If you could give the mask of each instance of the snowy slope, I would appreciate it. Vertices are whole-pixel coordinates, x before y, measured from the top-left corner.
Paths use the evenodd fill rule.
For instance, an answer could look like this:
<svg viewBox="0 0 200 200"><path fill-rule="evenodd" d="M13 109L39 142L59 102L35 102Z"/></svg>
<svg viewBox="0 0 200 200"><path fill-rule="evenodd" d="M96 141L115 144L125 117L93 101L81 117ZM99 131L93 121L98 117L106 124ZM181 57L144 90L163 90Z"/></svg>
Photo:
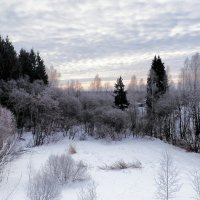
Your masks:
<svg viewBox="0 0 200 200"><path fill-rule="evenodd" d="M9 200L26 200L26 190L28 178L28 166L29 164L36 169L40 168L45 162L50 154L60 154L67 151L70 144L74 144L77 150L77 154L72 155L75 160L82 160L88 164L91 177L95 182L97 186L97 191L98 199L105 200L130 200L134 199L139 200L153 200L156 188L154 181L155 176L159 166L159 162L162 152L168 150L173 157L180 172L181 182L183 185L180 191L177 195L176 200L185 200L192 199L193 191L190 184L189 175L192 170L200 168L200 155L198 154L185 152L185 151L171 145L166 144L159 140L146 138L138 139L129 138L122 141L114 142L107 142L103 140L72 141L67 139L65 139L55 144L51 144L33 148L16 160L11 163L7 168L9 172L9 176L0 189L0 200L11 192ZM101 170L99 167L122 159L128 162L139 160L142 164L142 169L130 169L110 171ZM62 196L62 200L77 200L77 193L90 181L85 181L80 183L71 183L63 188Z"/></svg>

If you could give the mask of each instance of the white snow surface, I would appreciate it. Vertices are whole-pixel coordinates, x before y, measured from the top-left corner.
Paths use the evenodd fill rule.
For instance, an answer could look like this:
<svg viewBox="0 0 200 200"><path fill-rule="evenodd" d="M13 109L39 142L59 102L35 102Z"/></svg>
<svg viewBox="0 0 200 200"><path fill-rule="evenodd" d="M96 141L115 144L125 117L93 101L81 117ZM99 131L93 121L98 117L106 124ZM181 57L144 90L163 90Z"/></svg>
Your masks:
<svg viewBox="0 0 200 200"><path fill-rule="evenodd" d="M26 195L28 179L29 164L36 170L43 166L45 162L51 154L61 154L64 152L68 153L68 149L71 144L76 146L77 153L71 156L77 161L81 160L88 165L88 171L91 177L91 179L81 182L71 183L63 187L62 192L61 200L77 200L77 193L89 183L93 180L97 187L97 195L99 200L130 200L134 199L139 200L151 200L155 199L155 193L156 189L155 180L159 167L159 162L163 152L168 151L172 155L180 173L180 182L182 185L181 189L177 194L175 200L186 200L191 199L194 195L190 179L191 172L195 169L200 169L200 155L195 153L187 152L184 150L165 143L157 139L147 138L128 138L121 141L114 141L110 142L103 140L97 140L91 139L83 141L76 140L70 140L66 138L58 142L28 149L28 151L15 160L10 163L6 168L9 175L0 186L0 200L2 200L9 195L9 200L24 200L28 199ZM99 167L113 163L120 160L130 162L138 160L142 163L142 169L105 170L99 169Z"/></svg>

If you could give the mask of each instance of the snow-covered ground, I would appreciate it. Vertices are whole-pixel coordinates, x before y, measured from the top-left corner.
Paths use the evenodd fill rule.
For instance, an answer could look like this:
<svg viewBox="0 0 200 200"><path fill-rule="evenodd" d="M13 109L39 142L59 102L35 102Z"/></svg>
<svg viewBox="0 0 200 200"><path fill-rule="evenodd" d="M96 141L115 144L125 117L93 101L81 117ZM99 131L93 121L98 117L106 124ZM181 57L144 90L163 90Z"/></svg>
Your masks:
<svg viewBox="0 0 200 200"><path fill-rule="evenodd" d="M95 181L98 198L100 200L129 200L133 199L140 200L153 200L155 196L156 185L154 180L157 173L162 152L167 151L172 155L177 166L180 172L180 182L183 184L175 199L178 200L185 200L192 199L194 194L192 188L189 177L192 170L200 168L200 155L198 154L186 152L179 148L166 144L159 140L146 138L129 138L122 141L112 142L108 142L104 140L94 140L92 139L84 141L72 140L65 139L53 144L32 148L24 154L11 163L7 168L9 172L9 176L0 188L0 200L9 195L9 200L23 200L27 199L26 194L28 178L29 164L36 170L42 166L51 154L61 154L68 151L69 145L72 144L76 146L77 154L71 156L76 160L83 160L88 166L88 170L91 177L91 180L69 184L64 187L62 191L62 200L77 200L77 193L83 188L92 180ZM105 164L109 164L122 159L127 162L138 160L142 163L142 169L126 169L122 170L106 171L98 168Z"/></svg>

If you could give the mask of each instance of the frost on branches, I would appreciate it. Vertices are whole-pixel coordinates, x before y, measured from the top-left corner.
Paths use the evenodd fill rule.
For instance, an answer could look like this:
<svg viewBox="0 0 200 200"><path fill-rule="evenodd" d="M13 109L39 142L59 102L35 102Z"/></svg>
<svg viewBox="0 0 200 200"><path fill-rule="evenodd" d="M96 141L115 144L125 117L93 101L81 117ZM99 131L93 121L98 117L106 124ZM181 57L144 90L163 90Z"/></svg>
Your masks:
<svg viewBox="0 0 200 200"><path fill-rule="evenodd" d="M15 121L12 113L8 110L0 106L0 182L2 181L3 177L3 171L4 167L8 162L12 160L15 154L16 139L15 134Z"/></svg>

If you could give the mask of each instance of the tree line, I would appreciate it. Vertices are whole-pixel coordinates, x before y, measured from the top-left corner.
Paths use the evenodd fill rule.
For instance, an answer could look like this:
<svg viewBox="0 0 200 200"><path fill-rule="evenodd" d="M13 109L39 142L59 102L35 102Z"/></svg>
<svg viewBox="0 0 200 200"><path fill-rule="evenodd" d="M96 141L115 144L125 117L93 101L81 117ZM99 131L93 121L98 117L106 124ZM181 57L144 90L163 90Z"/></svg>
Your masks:
<svg viewBox="0 0 200 200"><path fill-rule="evenodd" d="M44 62L41 57L38 51L36 54L35 52L32 48L29 52L22 48L19 53L17 55L16 51L13 46L8 37L5 39L0 36L0 79L3 80L8 81L13 79L16 80L20 78L28 78L30 82L32 82L36 80L42 80L46 85L48 82L48 76L47 76L45 67Z"/></svg>
<svg viewBox="0 0 200 200"><path fill-rule="evenodd" d="M18 55L8 38L4 39L0 38L0 104L10 110L14 115L19 136L28 131L32 132L34 145L41 145L51 139L58 131L62 131L63 135L73 139L76 136L83 139L89 135L96 138L109 138L113 140L118 140L129 135L138 136L143 136L148 135L188 149L189 151L200 152L200 57L198 53L186 60L180 74L179 81L176 87L170 82L163 61L159 56L155 56L152 61L147 79L146 86L142 80L137 85L137 77L133 76L126 90L121 76L117 80L114 89L110 89L110 84L106 83L104 91L102 88L101 79L97 74L90 86L90 91L84 91L79 81L71 81L66 88L62 88L56 87L56 80L60 75L52 68L48 71L39 53L35 53L34 50L27 51L22 48Z"/></svg>

